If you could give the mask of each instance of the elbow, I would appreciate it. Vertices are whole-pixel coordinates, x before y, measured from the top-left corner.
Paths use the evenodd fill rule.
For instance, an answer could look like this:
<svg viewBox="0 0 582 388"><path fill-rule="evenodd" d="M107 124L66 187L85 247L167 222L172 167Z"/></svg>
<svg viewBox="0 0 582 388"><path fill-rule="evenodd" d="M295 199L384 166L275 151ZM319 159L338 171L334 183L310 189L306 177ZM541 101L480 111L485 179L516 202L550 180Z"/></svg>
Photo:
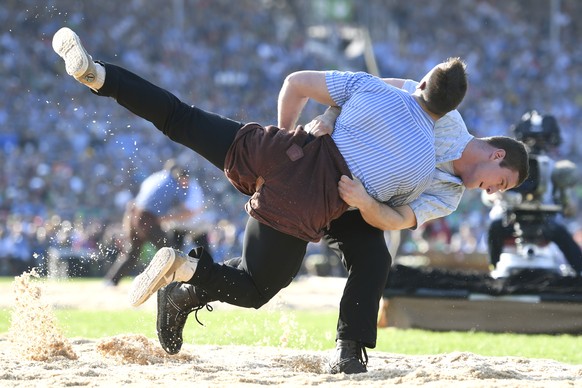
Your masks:
<svg viewBox="0 0 582 388"><path fill-rule="evenodd" d="M285 77L284 84L283 82L284 87L294 89L292 88L297 88L297 86L301 84L301 77L300 72L294 72L289 74Z"/></svg>
<svg viewBox="0 0 582 388"><path fill-rule="evenodd" d="M285 77L284 84L286 86L298 90L302 90L310 84L311 80L310 76L310 72L305 70L301 71L298 71L291 73Z"/></svg>

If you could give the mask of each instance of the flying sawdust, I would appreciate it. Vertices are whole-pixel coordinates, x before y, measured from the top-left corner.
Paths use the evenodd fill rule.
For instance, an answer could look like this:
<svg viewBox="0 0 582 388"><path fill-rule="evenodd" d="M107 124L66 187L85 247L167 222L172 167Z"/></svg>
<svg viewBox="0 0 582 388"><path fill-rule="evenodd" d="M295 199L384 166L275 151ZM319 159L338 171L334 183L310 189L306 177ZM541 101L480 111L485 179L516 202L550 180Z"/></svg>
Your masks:
<svg viewBox="0 0 582 388"><path fill-rule="evenodd" d="M41 361L50 361L62 356L73 360L78 358L67 338L63 336L56 324L56 320L51 307L42 301L42 287L31 279L40 277L34 269L30 272L26 272L14 279L13 290L15 298L15 304L11 319L11 326L8 334L8 338L12 345L15 353L28 360Z"/></svg>

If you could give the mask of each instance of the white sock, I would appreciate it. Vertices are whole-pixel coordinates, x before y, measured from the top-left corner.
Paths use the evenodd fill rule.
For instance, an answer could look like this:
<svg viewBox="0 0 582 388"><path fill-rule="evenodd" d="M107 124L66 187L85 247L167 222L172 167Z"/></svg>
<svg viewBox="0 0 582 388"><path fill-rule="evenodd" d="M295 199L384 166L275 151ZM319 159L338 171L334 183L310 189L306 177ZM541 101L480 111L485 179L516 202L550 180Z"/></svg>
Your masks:
<svg viewBox="0 0 582 388"><path fill-rule="evenodd" d="M105 67L99 63L95 63L95 80L89 84L89 83L85 84L88 86L92 89L96 91L98 91L103 85L105 81L106 71Z"/></svg>
<svg viewBox="0 0 582 388"><path fill-rule="evenodd" d="M186 282L190 280L193 276L196 270L199 259L190 258L176 270L174 280L181 282Z"/></svg>

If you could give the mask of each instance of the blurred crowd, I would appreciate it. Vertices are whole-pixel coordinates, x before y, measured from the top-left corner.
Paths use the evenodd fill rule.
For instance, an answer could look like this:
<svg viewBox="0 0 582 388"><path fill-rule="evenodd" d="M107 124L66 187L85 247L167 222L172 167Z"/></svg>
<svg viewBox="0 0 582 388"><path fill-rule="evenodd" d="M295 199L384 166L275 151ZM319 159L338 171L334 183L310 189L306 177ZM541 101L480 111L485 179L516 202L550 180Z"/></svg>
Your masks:
<svg viewBox="0 0 582 388"><path fill-rule="evenodd" d="M209 236L217 261L240 251L240 236L246 217L242 206L247 199L231 187L221 173L186 149L164 138L151 124L133 116L107 99L97 98L66 75L61 59L51 49L52 34L65 25L75 29L94 58L120 64L173 92L183 100L238 120L276 124L276 98L286 74L301 69L377 70L384 77L416 78L447 57L460 56L468 62L470 89L460 109L470 131L477 136L506 135L523 113L532 109L555 115L562 129L563 145L553 153L555 158L582 162L579 119L582 106L582 49L577 38L582 35L582 3L576 0L456 0L442 1L352 0L175 0L171 1L131 0L124 2L81 2L70 0L51 0L42 5L32 0L5 0L0 10L0 73L3 83L0 111L0 274L17 273L27 266L43 264L50 249L71 250L104 261L117 250L119 227L125 203L135 195L142 180L161 167L166 159L177 156L206 191L206 207L215 224ZM480 203L480 193L467 192L458 212L433 225L447 238L430 242L439 250L483 250L489 209ZM323 111L324 107L309 103L303 115L303 123ZM428 235L425 229L406 236L405 248L415 250L416 236ZM369 36L375 56L366 49ZM575 233L578 223L574 218L569 225ZM316 254L324 249L315 245L309 249Z"/></svg>

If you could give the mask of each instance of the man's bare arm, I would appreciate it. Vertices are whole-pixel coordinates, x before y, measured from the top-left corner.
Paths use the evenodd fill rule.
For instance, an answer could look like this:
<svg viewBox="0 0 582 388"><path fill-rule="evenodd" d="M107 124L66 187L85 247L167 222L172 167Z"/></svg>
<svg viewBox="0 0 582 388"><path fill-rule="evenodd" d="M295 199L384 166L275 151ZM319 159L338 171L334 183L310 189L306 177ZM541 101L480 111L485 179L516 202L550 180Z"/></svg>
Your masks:
<svg viewBox="0 0 582 388"><path fill-rule="evenodd" d="M397 207L391 207L376 200L367 193L362 183L357 180L353 180L346 176L342 176L338 184L338 190L341 198L349 205L359 209L365 221L369 224L381 230L399 230L411 228L416 226L416 217L410 206L406 205Z"/></svg>
<svg viewBox="0 0 582 388"><path fill-rule="evenodd" d="M410 206L406 205L395 207L394 208L374 200L370 207L363 209L359 209L365 221L369 224L381 230L399 230L408 229L416 226L416 217Z"/></svg>
<svg viewBox="0 0 582 388"><path fill-rule="evenodd" d="M299 71L291 74L286 77L278 96L278 126L281 128L294 129L305 105L310 98L322 104L329 106L335 105L328 91L324 71Z"/></svg>

